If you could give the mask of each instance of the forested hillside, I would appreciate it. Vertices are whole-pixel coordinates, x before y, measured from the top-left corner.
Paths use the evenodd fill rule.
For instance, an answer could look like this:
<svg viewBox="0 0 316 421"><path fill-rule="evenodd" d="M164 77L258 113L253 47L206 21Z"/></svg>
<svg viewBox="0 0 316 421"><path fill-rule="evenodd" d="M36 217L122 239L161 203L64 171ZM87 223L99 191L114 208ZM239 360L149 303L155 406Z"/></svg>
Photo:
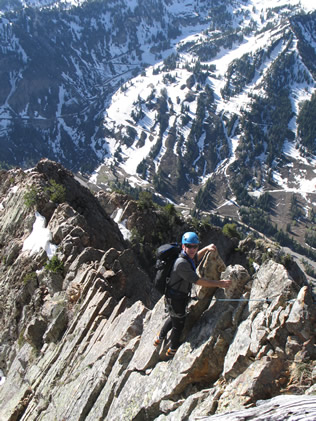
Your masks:
<svg viewBox="0 0 316 421"><path fill-rule="evenodd" d="M0 21L0 118L1 166L6 169L12 166L31 167L44 156L59 162L74 171L79 171L99 188L121 189L137 196L140 190L149 190L159 202L169 201L197 216L206 213L212 216L232 217L291 247L312 247L315 243L314 207L316 178L314 173L315 163L315 10L295 1L266 2L230 0L224 3L216 0L196 0L185 4L177 0L132 1L114 0L81 2L74 6L69 3L35 4L31 7L20 8L17 3L3 3Z"/></svg>

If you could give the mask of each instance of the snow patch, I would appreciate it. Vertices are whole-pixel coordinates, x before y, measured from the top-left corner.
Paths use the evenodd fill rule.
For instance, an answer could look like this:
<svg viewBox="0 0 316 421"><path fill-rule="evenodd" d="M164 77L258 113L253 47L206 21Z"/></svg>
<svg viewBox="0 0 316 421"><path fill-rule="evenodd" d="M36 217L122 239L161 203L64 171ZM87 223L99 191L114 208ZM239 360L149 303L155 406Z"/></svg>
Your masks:
<svg viewBox="0 0 316 421"><path fill-rule="evenodd" d="M22 251L30 251L30 254L33 255L40 252L41 249L45 250L49 259L50 259L56 254L57 246L51 243L52 236L50 230L46 226L46 218L39 213L40 212L35 212L36 219L33 225L33 229L31 233L24 242L23 246Z"/></svg>
<svg viewBox="0 0 316 421"><path fill-rule="evenodd" d="M0 370L0 387L3 383L4 385L4 383L6 379L2 370Z"/></svg>
<svg viewBox="0 0 316 421"><path fill-rule="evenodd" d="M111 216L112 219L117 223L122 234L124 238L125 239L130 240L132 234L130 230L127 229L126 224L126 219L122 221L121 222L121 218L123 213L123 209L121 208L116 210L115 210Z"/></svg>

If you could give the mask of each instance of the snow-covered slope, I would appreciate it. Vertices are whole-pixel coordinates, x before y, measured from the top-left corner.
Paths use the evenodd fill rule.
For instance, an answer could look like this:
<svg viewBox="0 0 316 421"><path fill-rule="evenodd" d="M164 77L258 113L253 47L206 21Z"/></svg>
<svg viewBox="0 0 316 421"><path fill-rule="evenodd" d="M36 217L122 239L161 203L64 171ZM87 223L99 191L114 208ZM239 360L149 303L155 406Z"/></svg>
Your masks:
<svg viewBox="0 0 316 421"><path fill-rule="evenodd" d="M294 54L295 60L292 71L293 75L289 83L289 96L292 106L293 116L289 123L289 129L295 134L295 139L291 140L284 139L284 153L294 159L306 159L295 149L297 129L296 120L302 101L310 100L315 88L313 75L303 62L297 47L298 40L295 36L288 40L292 34L289 14L294 13L290 9L299 2L267 1L262 4L258 0L245 4L241 3L236 7L237 2L231 2L235 6L233 27L237 28L242 37L241 42L233 42L229 48L221 47L216 55L209 60L200 60L201 64L213 68L203 86L207 85L214 91L216 114L226 119L236 115L241 119L245 110L250 110L254 100L252 94L266 96L265 81L277 59L283 55ZM129 175L137 176L137 167L147 157L158 138L162 137L162 146L154 160L156 173L162 157L166 152L166 144L170 130L176 125L178 133L187 138L191 128L190 123L186 125L178 125L185 102L192 120L195 117L200 86L188 87L184 88L184 83L192 74L192 69L188 70L188 62L192 67L199 58L190 47L181 52L185 46L194 46L211 43L215 32L206 31L208 24L191 34L192 28L174 44L173 51L178 52L176 68L169 70L163 61L147 68L145 72L128 82L114 94L105 114L104 126L113 133L113 137L107 137L108 156L105 161L109 165L114 163L116 168L120 167ZM256 67L252 78L240 91L231 96L223 95L223 91L228 82L227 73L237 59L247 56L253 58L260 54L264 57ZM157 108L147 108L148 98L155 95L157 99L162 90L172 104L172 112L164 132L160 133L156 119ZM226 137L230 146L230 153L217 163L222 171L236 159L235 153L241 134ZM122 137L126 136L127 126L136 129L133 142L122 142ZM139 144L142 133L148 134L152 140ZM307 41L315 51L316 45L310 34L306 34ZM191 103L185 101L189 91L197 95ZM201 155L203 152L203 135L198 142ZM307 11L313 8L311 2L302 3ZM200 181L211 176L210 172L203 172ZM245 30L252 24L256 29L246 34ZM119 149L121 162L116 161L115 152ZM132 116L140 112L141 116L136 123ZM313 166L316 158L312 156L308 164ZM316 178L306 184L312 186L316 183ZM304 80L297 75L303 74L308 75ZM283 8L277 13L271 13L278 8ZM229 83L234 83L234 74ZM100 159L104 151L99 151ZM265 154L260 159L264 162ZM314 191L309 186L308 191Z"/></svg>
<svg viewBox="0 0 316 421"><path fill-rule="evenodd" d="M1 162L28 167L43 156L59 161L72 170L93 173L90 181L102 187L147 188L157 195L179 205L236 217L240 207L261 208L260 196L265 192L273 196L275 213L280 221L281 192L303 193L301 205L306 216L313 210L315 199L315 133L316 11L312 1L289 1L193 0L184 2L179 0L112 0L107 2L82 2L78 8L56 2L54 7L38 3L36 8L2 14L0 22L0 72L0 120ZM287 212L291 200L289 195L287 201Z"/></svg>

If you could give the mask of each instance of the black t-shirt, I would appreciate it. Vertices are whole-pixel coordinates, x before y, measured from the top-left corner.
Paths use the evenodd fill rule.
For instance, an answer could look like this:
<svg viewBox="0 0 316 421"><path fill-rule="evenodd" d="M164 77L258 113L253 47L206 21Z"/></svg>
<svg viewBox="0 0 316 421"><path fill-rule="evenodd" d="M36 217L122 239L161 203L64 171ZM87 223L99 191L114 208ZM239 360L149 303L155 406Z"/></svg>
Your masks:
<svg viewBox="0 0 316 421"><path fill-rule="evenodd" d="M180 255L175 262L175 263L171 272L170 279L168 285L168 287L180 292L187 293L191 292L192 284L197 282L199 278L194 268L192 263L184 257Z"/></svg>

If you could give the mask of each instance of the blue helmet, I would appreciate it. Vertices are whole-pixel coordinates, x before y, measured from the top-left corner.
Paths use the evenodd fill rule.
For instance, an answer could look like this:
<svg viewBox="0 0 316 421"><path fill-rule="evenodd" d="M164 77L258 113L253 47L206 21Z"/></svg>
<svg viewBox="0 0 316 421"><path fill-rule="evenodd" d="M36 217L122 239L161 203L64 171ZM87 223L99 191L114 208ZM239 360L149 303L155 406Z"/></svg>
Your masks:
<svg viewBox="0 0 316 421"><path fill-rule="evenodd" d="M197 234L193 232L187 232L183 234L182 239L182 244L200 244L199 239Z"/></svg>

